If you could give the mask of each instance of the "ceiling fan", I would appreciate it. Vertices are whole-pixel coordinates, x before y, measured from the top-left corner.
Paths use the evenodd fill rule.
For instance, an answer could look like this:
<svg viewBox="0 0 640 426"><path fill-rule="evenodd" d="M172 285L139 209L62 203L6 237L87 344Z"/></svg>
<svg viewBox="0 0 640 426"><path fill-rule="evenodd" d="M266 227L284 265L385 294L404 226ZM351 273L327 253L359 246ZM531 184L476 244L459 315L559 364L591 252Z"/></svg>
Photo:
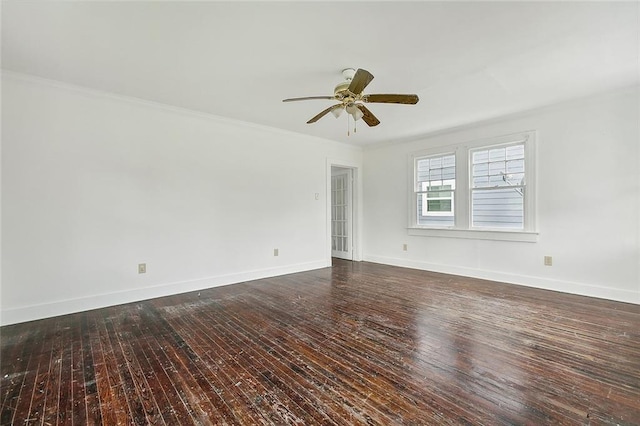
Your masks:
<svg viewBox="0 0 640 426"><path fill-rule="evenodd" d="M381 123L378 119L363 103L382 103L405 104L415 104L420 100L416 94L363 94L362 92L373 79L374 77L371 73L363 69L356 70L349 68L342 71L342 75L346 79L335 87L333 96L315 96L284 99L283 102L288 102L306 100L323 99L339 101L339 103L324 110L309 120L307 124L314 123L330 112L337 118L346 110L348 114L352 116L355 121L361 119L370 127L376 126Z"/></svg>

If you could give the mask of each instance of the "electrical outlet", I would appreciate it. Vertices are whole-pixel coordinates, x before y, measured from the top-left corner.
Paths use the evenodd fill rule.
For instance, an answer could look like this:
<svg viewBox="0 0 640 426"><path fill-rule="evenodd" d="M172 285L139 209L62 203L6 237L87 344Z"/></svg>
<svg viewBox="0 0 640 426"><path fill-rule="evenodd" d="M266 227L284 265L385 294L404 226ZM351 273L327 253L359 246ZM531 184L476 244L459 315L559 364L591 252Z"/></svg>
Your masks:
<svg viewBox="0 0 640 426"><path fill-rule="evenodd" d="M552 256L544 256L544 265L547 266L552 266L553 262Z"/></svg>
<svg viewBox="0 0 640 426"><path fill-rule="evenodd" d="M139 264L138 265L138 272L139 274L143 274L146 273L146 263L141 263Z"/></svg>
<svg viewBox="0 0 640 426"><path fill-rule="evenodd" d="M273 251L273 256L277 256L275 257L279 256L279 249L277 248L276 247Z"/></svg>
<svg viewBox="0 0 640 426"><path fill-rule="evenodd" d="M408 246L407 244L403 244L403 251L407 251L408 250Z"/></svg>

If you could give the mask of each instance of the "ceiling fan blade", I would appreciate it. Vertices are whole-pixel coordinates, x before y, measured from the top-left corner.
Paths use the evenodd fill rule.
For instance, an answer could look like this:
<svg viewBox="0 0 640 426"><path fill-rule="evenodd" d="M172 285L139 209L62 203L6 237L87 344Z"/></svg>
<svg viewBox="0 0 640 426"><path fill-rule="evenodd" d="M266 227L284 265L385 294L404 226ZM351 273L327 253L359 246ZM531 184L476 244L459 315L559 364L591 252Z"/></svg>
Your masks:
<svg viewBox="0 0 640 426"><path fill-rule="evenodd" d="M384 103L407 104L415 104L420 100L416 94L370 94L362 96L362 101L370 103Z"/></svg>
<svg viewBox="0 0 640 426"><path fill-rule="evenodd" d="M366 70L362 69L358 69L355 74L347 90L356 95L361 94L365 87L373 80L374 76Z"/></svg>
<svg viewBox="0 0 640 426"><path fill-rule="evenodd" d="M309 120L307 123L308 124L314 123L327 114L339 108L345 107L342 105L344 104L337 104L335 105L330 107L324 110Z"/></svg>
<svg viewBox="0 0 640 426"><path fill-rule="evenodd" d="M371 127L376 126L381 122L373 115L369 109L365 106L361 104L357 104L358 109L360 109L364 115L363 114L362 120L366 122L365 123Z"/></svg>
<svg viewBox="0 0 640 426"><path fill-rule="evenodd" d="M335 100L335 96L309 96L311 97L306 97L292 98L284 99L283 102L287 102L298 101L307 100L324 99L331 100Z"/></svg>

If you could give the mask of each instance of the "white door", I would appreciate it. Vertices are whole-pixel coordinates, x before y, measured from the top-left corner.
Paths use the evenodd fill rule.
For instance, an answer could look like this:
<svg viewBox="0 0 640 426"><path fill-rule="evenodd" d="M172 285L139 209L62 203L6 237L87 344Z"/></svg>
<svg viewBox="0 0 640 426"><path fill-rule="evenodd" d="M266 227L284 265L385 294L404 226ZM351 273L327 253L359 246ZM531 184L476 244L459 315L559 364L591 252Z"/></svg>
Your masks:
<svg viewBox="0 0 640 426"><path fill-rule="evenodd" d="M352 260L353 256L352 243L352 238L353 234L352 229L352 170L343 168L332 168L331 187L331 234L332 256L344 259Z"/></svg>

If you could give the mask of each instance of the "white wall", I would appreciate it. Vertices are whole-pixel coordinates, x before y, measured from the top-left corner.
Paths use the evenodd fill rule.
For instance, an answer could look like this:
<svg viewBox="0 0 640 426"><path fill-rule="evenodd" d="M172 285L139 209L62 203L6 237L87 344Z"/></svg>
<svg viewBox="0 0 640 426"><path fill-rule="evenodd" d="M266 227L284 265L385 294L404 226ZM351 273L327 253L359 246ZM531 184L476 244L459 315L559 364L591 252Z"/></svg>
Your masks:
<svg viewBox="0 0 640 426"><path fill-rule="evenodd" d="M365 260L396 265L490 279L640 304L640 170L639 93L636 87L575 101L519 115L429 136L413 141L366 148L364 154L364 244ZM537 130L538 214L539 241L533 243L408 236L408 154L420 150L520 132L527 130ZM553 267L543 266L544 255L553 256ZM402 251L402 243L408 243L408 251Z"/></svg>
<svg viewBox="0 0 640 426"><path fill-rule="evenodd" d="M4 72L2 82L2 256L1 323L7 324L257 278L329 266L326 208L327 158L361 165L362 149L333 142L231 121ZM147 274L137 274L137 263L147 263ZM273 248L279 248L279 257L273 257Z"/></svg>
<svg viewBox="0 0 640 426"><path fill-rule="evenodd" d="M328 266L327 162L359 167L364 181L363 231L365 260L511 282L640 304L640 138L637 88L603 95L407 142L367 148L362 155L362 149L322 140L12 74L2 74L2 243L1 324L7 324L257 278ZM407 156L417 150L534 129L538 131L538 243L527 243L407 236ZM148 274L137 275L137 263L147 262ZM554 257L554 267L543 267L543 255ZM594 194L607 195L608 204L594 201ZM279 248L280 256L273 257L273 248Z"/></svg>

